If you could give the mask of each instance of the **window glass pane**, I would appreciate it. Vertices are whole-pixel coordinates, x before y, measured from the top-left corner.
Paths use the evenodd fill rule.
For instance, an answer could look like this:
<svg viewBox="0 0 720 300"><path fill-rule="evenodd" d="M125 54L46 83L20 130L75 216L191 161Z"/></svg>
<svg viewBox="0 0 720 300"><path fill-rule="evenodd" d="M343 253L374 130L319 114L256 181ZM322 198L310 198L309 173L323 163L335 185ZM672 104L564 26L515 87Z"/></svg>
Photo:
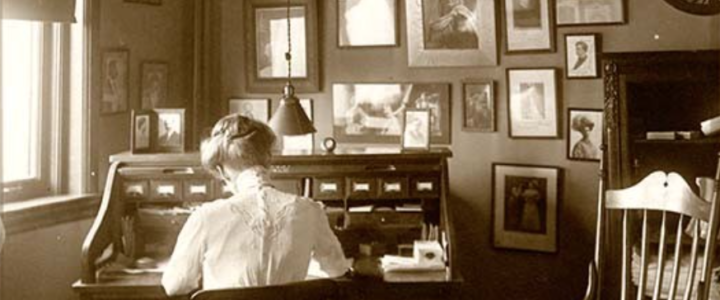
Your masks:
<svg viewBox="0 0 720 300"><path fill-rule="evenodd" d="M40 101L40 79L38 75L40 67L40 25L36 22L3 20L2 25L2 85L3 101L2 110L3 130L2 134L3 160L3 174L5 182L34 178L38 177L39 113Z"/></svg>

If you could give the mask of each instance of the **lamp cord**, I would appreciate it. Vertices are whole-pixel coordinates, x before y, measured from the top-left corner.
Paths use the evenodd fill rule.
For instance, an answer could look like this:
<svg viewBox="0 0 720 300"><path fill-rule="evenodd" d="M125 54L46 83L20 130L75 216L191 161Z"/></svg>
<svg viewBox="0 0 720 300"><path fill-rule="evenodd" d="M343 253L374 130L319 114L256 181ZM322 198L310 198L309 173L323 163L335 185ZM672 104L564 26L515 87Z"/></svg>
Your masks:
<svg viewBox="0 0 720 300"><path fill-rule="evenodd" d="M291 25L290 4L291 6L290 0L287 0L286 15L287 13L287 33L288 49L286 53L285 52L285 57L287 62L288 70L288 84L290 84L291 80L291 52L292 48L291 39Z"/></svg>

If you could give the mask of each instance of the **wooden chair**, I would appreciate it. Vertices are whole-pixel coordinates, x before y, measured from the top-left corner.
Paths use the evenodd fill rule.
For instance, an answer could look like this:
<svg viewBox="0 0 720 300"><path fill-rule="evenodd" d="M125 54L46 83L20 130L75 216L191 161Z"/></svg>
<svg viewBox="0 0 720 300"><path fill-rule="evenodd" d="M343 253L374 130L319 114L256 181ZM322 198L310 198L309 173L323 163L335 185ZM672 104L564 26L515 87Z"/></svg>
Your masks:
<svg viewBox="0 0 720 300"><path fill-rule="evenodd" d="M609 190L600 199L598 215L598 222L608 219L605 214L610 211L618 211L622 221L620 247L621 259L619 268L620 272L620 299L685 299L708 299L709 295L712 267L716 245L716 238L705 239L704 236L717 237L720 206L716 203L717 189L706 200L696 195L684 179L676 173L667 174L659 171L649 175L632 187L619 190ZM610 239L602 237L602 226L599 222L595 261L589 265L589 283L585 299L598 299L602 289L598 282L605 276L596 266L603 266L603 261L610 263L617 263L618 257L603 258L601 243ZM703 236L700 229L706 225L707 231ZM607 295L611 299L616 299L618 295ZM687 229L691 229L691 235L683 232Z"/></svg>
<svg viewBox="0 0 720 300"><path fill-rule="evenodd" d="M337 291L336 283L330 279L320 279L318 280L310 280L280 285L257 287L238 288L215 290L202 290L192 295L191 300L291 300L323 300L336 299Z"/></svg>

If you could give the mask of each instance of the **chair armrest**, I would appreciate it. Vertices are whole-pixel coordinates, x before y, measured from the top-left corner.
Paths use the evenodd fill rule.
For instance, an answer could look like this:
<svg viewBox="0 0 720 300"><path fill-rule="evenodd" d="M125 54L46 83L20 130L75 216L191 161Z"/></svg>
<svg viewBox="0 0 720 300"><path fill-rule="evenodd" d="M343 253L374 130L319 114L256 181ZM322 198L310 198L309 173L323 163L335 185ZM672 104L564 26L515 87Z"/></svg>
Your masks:
<svg viewBox="0 0 720 300"><path fill-rule="evenodd" d="M590 262L589 264L588 271L588 284L585 296L584 296L583 300L593 300L596 298L598 281L597 270L594 262Z"/></svg>

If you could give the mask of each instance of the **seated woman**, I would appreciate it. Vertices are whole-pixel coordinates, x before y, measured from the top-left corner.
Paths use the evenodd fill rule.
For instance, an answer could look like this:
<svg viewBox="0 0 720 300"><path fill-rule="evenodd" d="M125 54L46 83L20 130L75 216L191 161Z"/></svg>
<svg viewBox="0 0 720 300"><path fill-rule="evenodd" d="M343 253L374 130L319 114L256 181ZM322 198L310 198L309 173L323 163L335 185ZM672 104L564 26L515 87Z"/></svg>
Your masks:
<svg viewBox="0 0 720 300"><path fill-rule="evenodd" d="M211 137L203 141L201 147L201 158L203 166L216 176L224 180L233 190L233 196L203 205L190 216L179 235L175 248L162 279L162 284L168 295L186 294L198 288L202 277L202 289L216 289L281 284L305 279L311 257L318 262L322 270L332 277L343 275L350 267L344 256L340 243L331 230L322 205L307 198L281 192L273 187L269 180L267 168L271 158L271 151L276 138L271 129L263 123L235 114L222 118L213 128Z"/></svg>

